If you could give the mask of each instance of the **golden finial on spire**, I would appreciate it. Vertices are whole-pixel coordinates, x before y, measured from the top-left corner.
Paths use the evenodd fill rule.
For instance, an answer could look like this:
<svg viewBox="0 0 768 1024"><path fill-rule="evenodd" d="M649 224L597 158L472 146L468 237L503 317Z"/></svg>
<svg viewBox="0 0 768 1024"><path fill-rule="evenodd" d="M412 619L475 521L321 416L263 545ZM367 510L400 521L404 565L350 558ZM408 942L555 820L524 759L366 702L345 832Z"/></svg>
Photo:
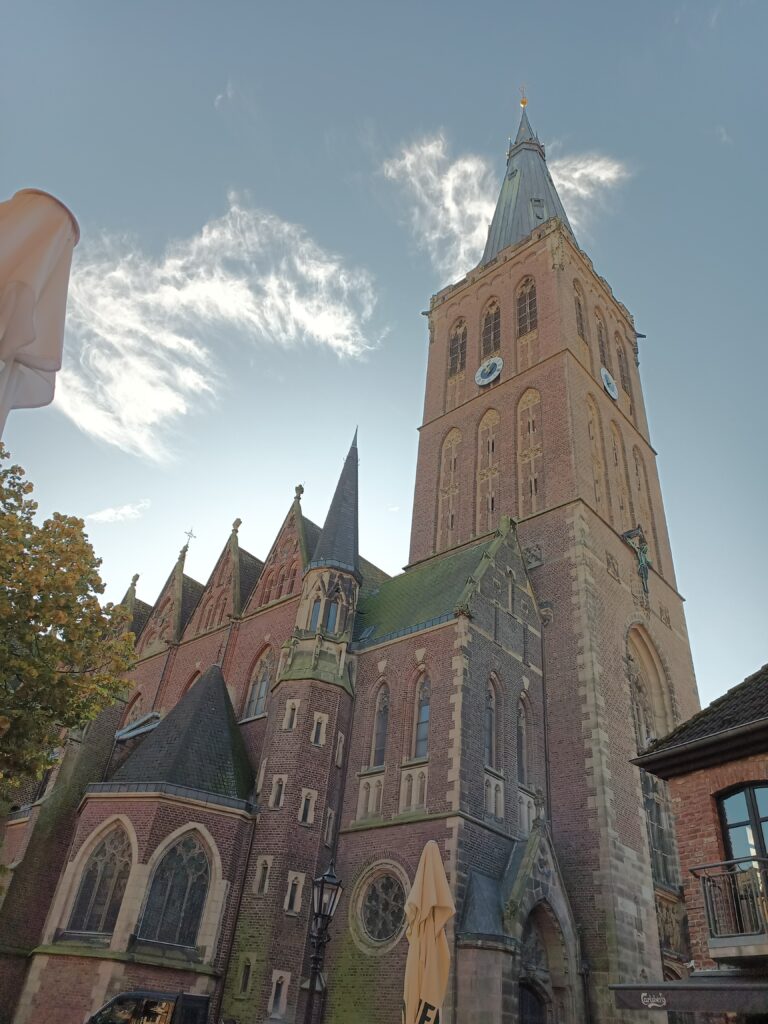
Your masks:
<svg viewBox="0 0 768 1024"><path fill-rule="evenodd" d="M520 89L521 97L520 106L524 111L527 106L528 102L525 90L525 86L521 84Z"/></svg>

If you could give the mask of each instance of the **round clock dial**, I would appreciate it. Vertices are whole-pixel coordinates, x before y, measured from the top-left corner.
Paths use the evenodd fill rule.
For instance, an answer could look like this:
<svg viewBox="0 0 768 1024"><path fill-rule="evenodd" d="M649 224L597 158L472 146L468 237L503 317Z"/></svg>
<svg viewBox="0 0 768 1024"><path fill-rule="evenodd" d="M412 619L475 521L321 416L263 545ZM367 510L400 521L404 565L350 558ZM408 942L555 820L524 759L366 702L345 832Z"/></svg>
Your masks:
<svg viewBox="0 0 768 1024"><path fill-rule="evenodd" d="M498 355L490 358L481 364L475 375L475 381L480 387L489 384L499 376L503 367L503 359Z"/></svg>
<svg viewBox="0 0 768 1024"><path fill-rule="evenodd" d="M600 373L603 384L605 390L614 401L618 401L619 394L617 384L609 371L605 367L601 367Z"/></svg>

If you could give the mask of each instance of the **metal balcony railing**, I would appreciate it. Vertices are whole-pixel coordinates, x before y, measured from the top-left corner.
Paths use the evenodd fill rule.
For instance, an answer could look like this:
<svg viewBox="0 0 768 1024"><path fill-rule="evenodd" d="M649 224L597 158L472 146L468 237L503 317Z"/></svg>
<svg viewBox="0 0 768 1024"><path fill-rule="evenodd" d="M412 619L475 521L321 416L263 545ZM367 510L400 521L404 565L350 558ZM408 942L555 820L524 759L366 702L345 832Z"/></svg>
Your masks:
<svg viewBox="0 0 768 1024"><path fill-rule="evenodd" d="M722 939L732 937L768 935L768 860L751 857L698 866L691 869L692 874L699 879L702 889L711 939Z"/></svg>

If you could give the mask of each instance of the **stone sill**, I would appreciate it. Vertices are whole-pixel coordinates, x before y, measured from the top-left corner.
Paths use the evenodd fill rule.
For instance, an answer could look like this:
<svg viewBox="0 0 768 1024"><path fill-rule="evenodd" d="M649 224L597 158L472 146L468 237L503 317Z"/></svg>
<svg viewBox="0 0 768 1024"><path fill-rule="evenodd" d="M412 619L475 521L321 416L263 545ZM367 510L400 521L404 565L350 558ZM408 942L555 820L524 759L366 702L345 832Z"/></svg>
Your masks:
<svg viewBox="0 0 768 1024"><path fill-rule="evenodd" d="M92 947L73 944L58 943L58 944L38 946L31 951L30 955L48 955L90 958L165 967L171 969L216 977L220 976L221 972L213 967L208 965L194 962L170 961L166 957L131 952L106 949L96 949Z"/></svg>
<svg viewBox="0 0 768 1024"><path fill-rule="evenodd" d="M266 712L256 715L248 716L243 718L238 721L238 725L246 724L251 722L265 720L268 716Z"/></svg>

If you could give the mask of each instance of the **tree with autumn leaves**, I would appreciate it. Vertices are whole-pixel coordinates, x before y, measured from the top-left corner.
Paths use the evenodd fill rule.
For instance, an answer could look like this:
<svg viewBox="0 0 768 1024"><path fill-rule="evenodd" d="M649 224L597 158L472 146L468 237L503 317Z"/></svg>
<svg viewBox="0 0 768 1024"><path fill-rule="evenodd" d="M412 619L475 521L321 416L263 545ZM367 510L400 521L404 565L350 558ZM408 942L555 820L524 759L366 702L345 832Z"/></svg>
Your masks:
<svg viewBox="0 0 768 1024"><path fill-rule="evenodd" d="M51 752L61 744L61 731L82 726L118 698L126 685L122 676L132 663L133 640L123 607L99 603L104 587L99 574L100 563L89 542L81 519L56 513L39 525L36 521L37 504L31 497L33 488L20 466L10 464L7 450L0 444L0 796L9 796L15 786L50 767Z"/></svg>

